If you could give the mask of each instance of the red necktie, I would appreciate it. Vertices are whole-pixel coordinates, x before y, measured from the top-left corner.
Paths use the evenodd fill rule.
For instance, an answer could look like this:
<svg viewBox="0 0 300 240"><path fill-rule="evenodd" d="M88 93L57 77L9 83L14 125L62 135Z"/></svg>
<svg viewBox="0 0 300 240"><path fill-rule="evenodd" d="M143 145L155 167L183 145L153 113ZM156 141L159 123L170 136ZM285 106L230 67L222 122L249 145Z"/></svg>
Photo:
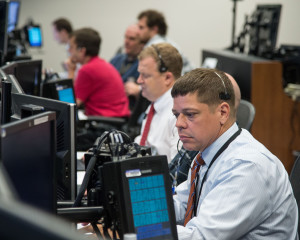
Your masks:
<svg viewBox="0 0 300 240"><path fill-rule="evenodd" d="M152 119L155 112L154 105L153 103L152 103L149 111L147 117L146 123L144 128L143 131L140 143L141 146L145 146L145 145L149 131Z"/></svg>
<svg viewBox="0 0 300 240"><path fill-rule="evenodd" d="M187 210L185 215L184 226L191 220L194 210L194 204L196 193L195 189L195 185L196 177L201 165L202 165L205 163L201 156L201 153L200 153L197 155L191 170L191 185L189 197L187 206Z"/></svg>

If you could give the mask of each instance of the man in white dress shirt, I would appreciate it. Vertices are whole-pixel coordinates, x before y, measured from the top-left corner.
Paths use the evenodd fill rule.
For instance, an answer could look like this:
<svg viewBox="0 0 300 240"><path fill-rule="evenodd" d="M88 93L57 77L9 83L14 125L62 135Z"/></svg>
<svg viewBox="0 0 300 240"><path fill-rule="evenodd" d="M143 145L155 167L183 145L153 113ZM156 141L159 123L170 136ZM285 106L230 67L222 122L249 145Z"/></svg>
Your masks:
<svg viewBox="0 0 300 240"><path fill-rule="evenodd" d="M142 95L150 101L154 107L154 113L147 136L145 136L145 127L149 114L148 114L151 108L151 103L146 112L147 115L143 121L140 135L135 138L135 142L142 145L151 146L152 150L152 154L166 155L169 163L177 153L178 134L174 124L176 120L172 112L173 100L171 96L171 89L176 79L180 77L182 68L182 60L181 56L175 47L167 43L159 43L146 48L139 54L139 61L138 70L140 74L137 82L141 87ZM143 140L143 134L145 139Z"/></svg>
<svg viewBox="0 0 300 240"><path fill-rule="evenodd" d="M210 69L195 69L178 79L172 89L172 96L174 100L173 112L177 119L176 126L184 148L200 152L200 157L195 158L187 180L178 186L177 193L174 197L174 204L176 215L178 235L180 240L197 239L207 239L211 240L218 239L226 240L239 239L247 240L254 239L269 239L276 240L289 239L293 240L298 239L297 231L298 225L298 209L288 175L281 161L256 140L247 130L239 128L236 122L235 96L231 82L223 72Z"/></svg>

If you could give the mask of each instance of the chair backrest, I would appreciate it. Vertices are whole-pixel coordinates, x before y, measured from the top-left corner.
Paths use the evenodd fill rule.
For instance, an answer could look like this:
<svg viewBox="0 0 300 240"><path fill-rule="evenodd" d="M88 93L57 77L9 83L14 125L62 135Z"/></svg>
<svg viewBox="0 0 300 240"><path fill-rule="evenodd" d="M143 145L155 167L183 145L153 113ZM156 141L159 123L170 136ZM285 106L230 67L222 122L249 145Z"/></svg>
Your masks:
<svg viewBox="0 0 300 240"><path fill-rule="evenodd" d="M291 184L294 194L298 207L298 216L300 213L300 177L300 156L299 154L295 161L290 175L290 180ZM298 234L300 234L300 221L298 224Z"/></svg>
<svg viewBox="0 0 300 240"><path fill-rule="evenodd" d="M252 103L246 100L242 99L241 98L240 104L237 111L237 122L240 127L248 130L249 131L250 131L255 115L255 108Z"/></svg>

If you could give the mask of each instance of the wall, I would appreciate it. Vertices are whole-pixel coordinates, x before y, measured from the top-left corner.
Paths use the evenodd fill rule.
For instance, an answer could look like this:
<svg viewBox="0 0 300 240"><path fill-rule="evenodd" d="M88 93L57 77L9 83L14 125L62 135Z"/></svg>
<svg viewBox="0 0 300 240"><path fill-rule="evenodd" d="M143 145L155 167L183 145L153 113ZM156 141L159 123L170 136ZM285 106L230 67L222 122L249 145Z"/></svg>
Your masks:
<svg viewBox="0 0 300 240"><path fill-rule="evenodd" d="M45 68L52 68L56 71L61 71L61 61L66 58L66 52L64 46L61 46L53 40L51 22L55 19L62 16L68 18L73 24L75 29L86 26L91 26L100 32L103 41L100 56L109 61L123 41L123 34L127 26L132 23L136 22L136 16L141 11L150 8L156 9L164 13L169 27L168 36L179 44L184 54L193 62L196 67L200 66L201 53L202 49L222 49L230 46L231 41L233 0L210 0L208 1L200 0L90 0L21 0L20 27L30 18L43 27L44 46L41 50L31 49L30 52L34 58L43 60ZM278 42L278 46L283 43L300 45L300 19L299 14L300 4L300 0L263 0L246 0L237 2L236 36L240 32L244 22L244 18L246 14L251 15L255 9L257 4L283 4L279 29Z"/></svg>

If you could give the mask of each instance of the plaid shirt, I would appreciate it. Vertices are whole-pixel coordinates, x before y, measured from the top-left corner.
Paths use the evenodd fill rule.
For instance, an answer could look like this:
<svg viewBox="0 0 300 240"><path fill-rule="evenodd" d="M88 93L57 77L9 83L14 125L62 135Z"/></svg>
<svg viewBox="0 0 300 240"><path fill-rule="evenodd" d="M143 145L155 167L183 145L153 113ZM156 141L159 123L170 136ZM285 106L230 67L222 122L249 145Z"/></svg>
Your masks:
<svg viewBox="0 0 300 240"><path fill-rule="evenodd" d="M193 160L198 153L198 151L190 151L186 150L182 147L180 150L169 164L169 169L171 180L173 186L178 186L180 183L184 182L187 178L190 167Z"/></svg>

